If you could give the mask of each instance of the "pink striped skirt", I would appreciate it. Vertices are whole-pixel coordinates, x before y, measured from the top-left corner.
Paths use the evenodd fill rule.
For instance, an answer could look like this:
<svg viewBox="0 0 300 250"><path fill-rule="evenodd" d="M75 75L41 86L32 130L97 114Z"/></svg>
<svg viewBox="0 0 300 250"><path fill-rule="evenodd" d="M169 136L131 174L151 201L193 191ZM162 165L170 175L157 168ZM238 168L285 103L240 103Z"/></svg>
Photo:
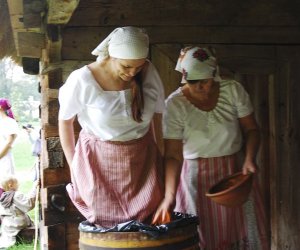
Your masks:
<svg viewBox="0 0 300 250"><path fill-rule="evenodd" d="M235 156L223 156L225 157L207 158L202 158L191 160L185 160L182 169L181 178L177 193L175 211L194 214L199 216L200 226L199 225L200 249L211 250L269 250L268 230L267 222L261 195L259 190L256 178L249 199L243 206L235 208L228 208L217 204L205 196L206 191L214 184L226 176L237 172Z"/></svg>
<svg viewBox="0 0 300 250"><path fill-rule="evenodd" d="M90 222L103 227L111 227L117 224L130 220L137 220L142 222L151 217L163 197L162 175L163 171L162 162L162 158L150 132L141 138L127 142L105 142L92 135L81 132L76 147L75 154L71 168L71 183L67 185L67 190L70 197L75 206L84 217Z"/></svg>

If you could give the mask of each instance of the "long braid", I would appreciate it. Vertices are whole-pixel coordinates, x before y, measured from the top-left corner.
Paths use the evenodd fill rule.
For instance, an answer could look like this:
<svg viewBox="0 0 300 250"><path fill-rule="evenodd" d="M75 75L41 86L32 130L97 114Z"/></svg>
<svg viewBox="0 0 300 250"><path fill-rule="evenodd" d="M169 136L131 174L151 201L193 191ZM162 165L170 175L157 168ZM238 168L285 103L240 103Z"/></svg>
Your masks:
<svg viewBox="0 0 300 250"><path fill-rule="evenodd" d="M135 76L135 80L131 90L132 90L132 102L131 107L133 119L138 122L142 122L142 115L144 107L144 98L142 80L142 71Z"/></svg>

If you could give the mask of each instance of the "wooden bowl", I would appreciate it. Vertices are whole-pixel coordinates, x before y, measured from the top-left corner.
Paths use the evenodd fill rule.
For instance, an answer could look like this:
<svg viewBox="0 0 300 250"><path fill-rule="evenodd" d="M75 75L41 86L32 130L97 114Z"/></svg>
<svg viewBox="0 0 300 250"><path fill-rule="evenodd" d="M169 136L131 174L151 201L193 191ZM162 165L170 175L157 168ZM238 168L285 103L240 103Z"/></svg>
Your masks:
<svg viewBox="0 0 300 250"><path fill-rule="evenodd" d="M212 186L205 195L218 204L228 207L233 207L240 206L247 201L250 192L252 187L253 177L252 173L245 175L241 171L232 175L226 177Z"/></svg>

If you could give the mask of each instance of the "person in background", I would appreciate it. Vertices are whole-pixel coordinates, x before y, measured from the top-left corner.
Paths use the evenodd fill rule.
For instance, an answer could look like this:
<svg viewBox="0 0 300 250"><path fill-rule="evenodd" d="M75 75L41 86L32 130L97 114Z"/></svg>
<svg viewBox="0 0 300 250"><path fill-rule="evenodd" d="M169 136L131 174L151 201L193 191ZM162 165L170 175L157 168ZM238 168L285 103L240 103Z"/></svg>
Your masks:
<svg viewBox="0 0 300 250"><path fill-rule="evenodd" d="M0 171L1 175L9 174L13 174L15 166L14 165L14 160L12 152L12 147L15 140L17 136L19 130L18 125L15 119L11 109L11 106L8 100L4 98L0 98Z"/></svg>
<svg viewBox="0 0 300 250"><path fill-rule="evenodd" d="M30 218L27 213L34 208L35 204L35 199L36 191L39 181L35 182L30 192L27 196L18 190L19 183L17 179L14 175L7 175L1 178L1 182L0 184L4 191L0 198L0 216L2 221L1 228L0 244L0 248L7 248L13 246L16 242L16 235L23 229L30 226L33 224Z"/></svg>
<svg viewBox="0 0 300 250"><path fill-rule="evenodd" d="M255 119L252 105L247 93L240 83L233 80L222 80L218 72L218 66L215 58L209 49L197 47L187 47L182 50L175 70L182 72L182 81L184 85L173 92L166 100L166 110L164 114L163 123L165 143L165 157L166 179L165 196L154 217L154 224L158 218L165 219L175 206L175 211L198 215L200 223L199 230L200 248L207 250L231 250L236 249L269 250L266 217L256 180L254 184L250 200L244 206L229 208L219 205L204 195L209 188L223 178L236 172L241 171L245 174L257 172L257 166L255 161L260 142L260 135L259 128ZM244 135L245 157L242 164L238 164L237 156L243 145L243 137Z"/></svg>
<svg viewBox="0 0 300 250"><path fill-rule="evenodd" d="M34 169L34 174L33 179L35 182L38 178L39 180L39 162L41 151L41 142L40 133L36 131L34 127L30 124L25 125L27 126L22 126L23 129L27 132L30 143L31 141L32 147L32 155L36 157L36 161L35 161L33 169Z"/></svg>
<svg viewBox="0 0 300 250"><path fill-rule="evenodd" d="M71 200L84 217L90 222L102 227L111 227L119 223L134 220L144 222L150 219L163 197L162 180L162 140L161 119L164 108L164 89L157 70L147 58L149 49L149 39L144 30L137 27L121 27L116 29L96 47L92 54L97 56L97 60L92 63L72 72L63 86L59 89L59 134L61 142L71 173L71 183L66 187ZM75 141L73 124L76 117L82 128L75 148Z"/></svg>

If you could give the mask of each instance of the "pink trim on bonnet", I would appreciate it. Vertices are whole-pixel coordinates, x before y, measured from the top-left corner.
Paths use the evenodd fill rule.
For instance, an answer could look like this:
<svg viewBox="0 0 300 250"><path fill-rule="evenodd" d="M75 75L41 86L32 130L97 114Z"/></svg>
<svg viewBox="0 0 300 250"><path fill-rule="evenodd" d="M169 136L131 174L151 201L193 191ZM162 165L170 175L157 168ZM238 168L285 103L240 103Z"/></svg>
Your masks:
<svg viewBox="0 0 300 250"><path fill-rule="evenodd" d="M0 101L0 107L5 111L8 116L14 119L14 117L13 113L11 109L11 105L7 99L3 98L1 98Z"/></svg>

